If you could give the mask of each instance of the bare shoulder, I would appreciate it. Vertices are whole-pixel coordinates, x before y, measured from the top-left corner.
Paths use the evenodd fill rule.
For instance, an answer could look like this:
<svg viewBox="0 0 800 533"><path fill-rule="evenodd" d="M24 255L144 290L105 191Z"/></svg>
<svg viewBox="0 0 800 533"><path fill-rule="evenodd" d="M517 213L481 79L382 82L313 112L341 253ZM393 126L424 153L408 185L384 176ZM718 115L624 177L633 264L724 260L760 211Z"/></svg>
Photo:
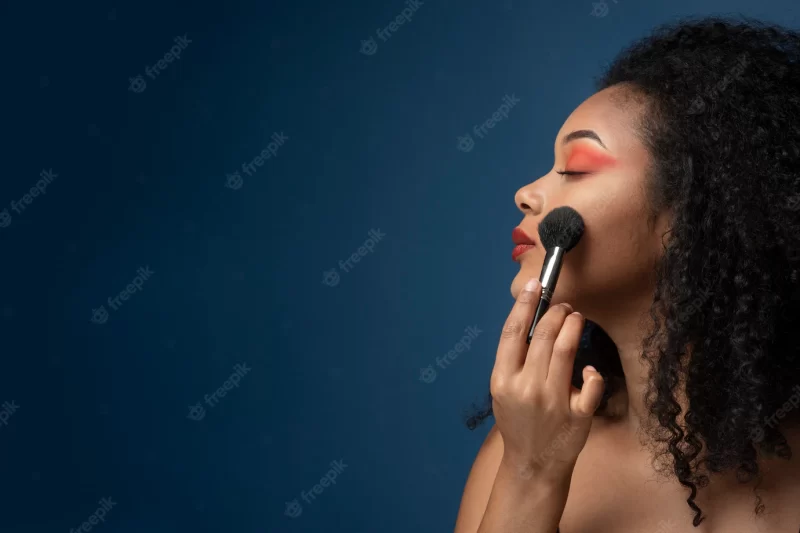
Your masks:
<svg viewBox="0 0 800 533"><path fill-rule="evenodd" d="M456 523L455 533L474 533L478 530L488 503L501 460L503 456L504 447L501 434L495 424L491 429L478 452L466 482Z"/></svg>

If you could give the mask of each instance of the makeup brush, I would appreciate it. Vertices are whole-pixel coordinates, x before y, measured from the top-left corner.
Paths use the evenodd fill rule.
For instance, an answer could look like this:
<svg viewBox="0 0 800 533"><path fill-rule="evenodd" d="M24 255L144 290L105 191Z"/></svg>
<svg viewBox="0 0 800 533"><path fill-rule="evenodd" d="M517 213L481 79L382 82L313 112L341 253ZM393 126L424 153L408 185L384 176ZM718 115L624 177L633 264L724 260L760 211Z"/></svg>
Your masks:
<svg viewBox="0 0 800 533"><path fill-rule="evenodd" d="M571 250L577 245L584 233L584 222L580 214L568 205L554 209L543 218L538 227L539 234L546 253L540 277L542 288L542 294L531 326L527 338L527 343L530 344L535 327L548 308L557 283L565 253Z"/></svg>

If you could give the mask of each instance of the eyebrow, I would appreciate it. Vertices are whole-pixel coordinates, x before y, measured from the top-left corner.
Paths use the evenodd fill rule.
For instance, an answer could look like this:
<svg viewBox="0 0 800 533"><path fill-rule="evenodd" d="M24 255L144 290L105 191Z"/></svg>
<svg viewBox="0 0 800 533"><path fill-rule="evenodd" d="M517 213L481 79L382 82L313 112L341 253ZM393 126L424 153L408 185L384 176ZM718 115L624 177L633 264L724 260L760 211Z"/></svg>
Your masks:
<svg viewBox="0 0 800 533"><path fill-rule="evenodd" d="M607 150L608 149L597 134L597 133L592 130L576 130L564 136L561 143L563 146L572 141L581 138L588 138L594 140Z"/></svg>

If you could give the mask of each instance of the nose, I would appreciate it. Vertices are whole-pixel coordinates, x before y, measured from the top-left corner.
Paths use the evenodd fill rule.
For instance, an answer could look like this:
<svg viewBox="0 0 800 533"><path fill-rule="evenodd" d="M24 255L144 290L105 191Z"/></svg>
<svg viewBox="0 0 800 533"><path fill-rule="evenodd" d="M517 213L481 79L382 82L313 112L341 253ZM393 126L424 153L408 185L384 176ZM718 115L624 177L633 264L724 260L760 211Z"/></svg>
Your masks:
<svg viewBox="0 0 800 533"><path fill-rule="evenodd" d="M537 215L542 212L544 205L544 199L541 193L534 184L534 181L518 190L515 195L515 202L519 210L525 215Z"/></svg>

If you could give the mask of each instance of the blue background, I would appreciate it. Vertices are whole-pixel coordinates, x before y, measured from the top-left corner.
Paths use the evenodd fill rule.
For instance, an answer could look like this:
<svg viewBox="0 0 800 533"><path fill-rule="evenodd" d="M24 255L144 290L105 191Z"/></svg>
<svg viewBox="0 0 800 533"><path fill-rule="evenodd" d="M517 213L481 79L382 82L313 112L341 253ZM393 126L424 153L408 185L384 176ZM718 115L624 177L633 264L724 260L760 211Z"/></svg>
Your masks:
<svg viewBox="0 0 800 533"><path fill-rule="evenodd" d="M659 3L618 0L594 12L591 0L561 2L428 0L385 42L375 36L406 7L402 2L176 2L65 3L9 2L1 7L3 178L0 182L0 210L21 199L47 168L58 177L0 232L0 327L2 343L0 399L20 406L0 429L1 529L5 532L67 532L89 518L104 496L118 503L92 532L452 532L466 476L492 420L472 433L464 425L464 412L486 394L498 335L513 301L508 288L518 266L510 260L510 231L522 219L513 202L514 191L552 168L554 136L570 112L593 92L593 80L621 48L658 24L686 15L744 13L795 27L800 5L792 2L678 1ZM188 419L189 407L221 387L239 362L253 369L199 421ZM457 149L457 139L491 117L507 94L521 101L468 152ZM274 132L289 138L239 189L226 186L226 178L265 149ZM175 36L192 40L181 56L137 93L129 82L168 53ZM470 325L482 331L469 349L443 369L434 362L453 348ZM115 312L107 305L147 265L155 274ZM348 273L337 266L361 247L372 228L386 234ZM312 503L302 501L337 459L348 466ZM372 56L360 52L361 41L374 37L379 48ZM430 384L420 380L420 370L433 364L438 373ZM92 311L106 305L108 322L92 323ZM299 499L301 516L286 516L286 503ZM323 284L323 274L335 269L340 276L336 286Z"/></svg>

